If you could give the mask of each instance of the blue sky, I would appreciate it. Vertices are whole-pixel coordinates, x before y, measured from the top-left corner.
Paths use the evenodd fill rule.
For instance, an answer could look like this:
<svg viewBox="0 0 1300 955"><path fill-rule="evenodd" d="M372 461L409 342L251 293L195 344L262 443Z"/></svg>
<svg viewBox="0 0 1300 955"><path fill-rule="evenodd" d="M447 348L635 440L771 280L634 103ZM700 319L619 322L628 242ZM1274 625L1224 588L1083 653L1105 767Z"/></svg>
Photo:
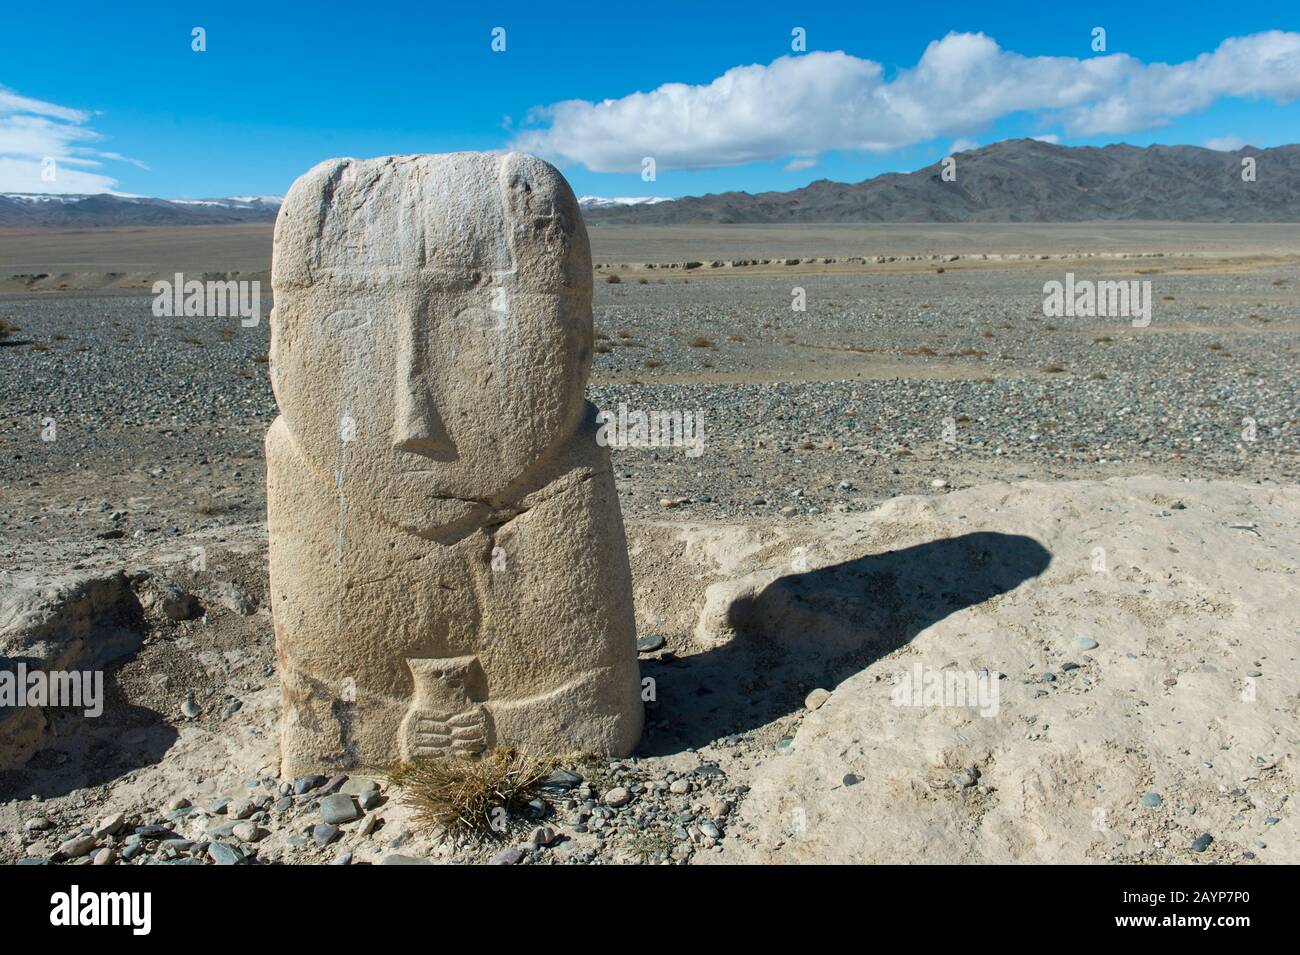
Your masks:
<svg viewBox="0 0 1300 955"><path fill-rule="evenodd" d="M338 3L322 0L298 12L267 3L10 4L0 41L0 191L115 191L170 197L282 194L296 176L324 158L527 146L557 163L579 194L676 196L730 190L790 189L820 178L848 181L927 165L959 146L1019 136L1048 136L1070 145L1236 142L1267 146L1300 141L1300 4L979 4L722 4L661 2L615 5ZM45 155L56 155L60 172L56 186L33 178ZM656 180L647 183L638 172L644 154L657 157ZM791 51L791 29L806 29L807 53ZM191 29L206 29L207 52L191 51ZM491 30L506 28L506 52L491 51ZM1106 28L1106 53L1093 52L1091 30ZM1226 39L1255 37L1207 59Z"/></svg>

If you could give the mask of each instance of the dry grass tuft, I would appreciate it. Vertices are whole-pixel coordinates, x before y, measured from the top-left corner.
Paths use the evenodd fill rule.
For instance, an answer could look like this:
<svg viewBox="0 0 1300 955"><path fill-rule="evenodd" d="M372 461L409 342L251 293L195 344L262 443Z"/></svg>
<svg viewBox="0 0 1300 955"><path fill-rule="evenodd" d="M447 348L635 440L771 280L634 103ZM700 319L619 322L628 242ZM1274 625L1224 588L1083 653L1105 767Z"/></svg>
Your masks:
<svg viewBox="0 0 1300 955"><path fill-rule="evenodd" d="M507 748L498 748L477 758L446 756L401 764L389 771L388 780L402 790L401 801L415 810L414 824L429 833L486 836L499 834L493 827L495 810L504 809L508 817L519 817L538 784L556 767L553 759L523 755Z"/></svg>

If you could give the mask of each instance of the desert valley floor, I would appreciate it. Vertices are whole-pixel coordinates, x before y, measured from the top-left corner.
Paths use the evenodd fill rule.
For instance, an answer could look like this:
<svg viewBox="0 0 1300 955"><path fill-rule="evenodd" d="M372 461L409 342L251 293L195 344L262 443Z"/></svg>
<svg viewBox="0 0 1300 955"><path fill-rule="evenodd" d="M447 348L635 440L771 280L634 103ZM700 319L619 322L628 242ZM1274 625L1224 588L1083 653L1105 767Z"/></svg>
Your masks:
<svg viewBox="0 0 1300 955"><path fill-rule="evenodd" d="M321 835L320 799L331 784L276 779L277 673L267 594L263 438L277 411L267 377L267 321L154 317L149 285L178 271L261 279L269 311L269 225L0 235L0 317L16 329L0 345L0 634L60 590L94 580L106 608L148 594L129 624L131 649L111 662L109 705L100 719L46 725L38 753L0 775L0 859L147 861L372 862L485 860L517 847L519 862L1300 862L1296 753L1300 743L1300 584L1300 234L1294 227L1084 223L1056 226L594 227L596 357L587 396L599 407L694 412L702 423L702 454L666 446L612 451L632 562L642 670L659 688L635 756L567 765L577 776L499 843L471 844L426 836L384 779L366 814ZM1151 282L1151 320L1044 316L1044 282L1077 279ZM999 684L999 712L898 703L898 679L918 668L982 673ZM192 600L193 614L159 612L176 595ZM363 797L371 781L332 782Z"/></svg>

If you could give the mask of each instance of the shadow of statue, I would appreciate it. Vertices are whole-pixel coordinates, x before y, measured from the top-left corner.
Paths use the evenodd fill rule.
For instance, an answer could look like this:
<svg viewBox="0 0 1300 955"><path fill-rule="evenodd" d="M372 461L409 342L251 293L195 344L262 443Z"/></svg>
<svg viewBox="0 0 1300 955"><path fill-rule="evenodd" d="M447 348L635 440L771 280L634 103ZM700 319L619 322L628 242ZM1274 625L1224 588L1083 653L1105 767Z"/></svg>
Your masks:
<svg viewBox="0 0 1300 955"><path fill-rule="evenodd" d="M653 678L657 700L647 707L647 729L637 753L661 756L747 732L797 710L813 685L831 689L951 614L1008 592L1047 569L1052 555L1030 537L992 532L973 532L779 577L756 593L737 598L729 608L727 621L735 636L721 647L683 658L642 662L642 676Z"/></svg>

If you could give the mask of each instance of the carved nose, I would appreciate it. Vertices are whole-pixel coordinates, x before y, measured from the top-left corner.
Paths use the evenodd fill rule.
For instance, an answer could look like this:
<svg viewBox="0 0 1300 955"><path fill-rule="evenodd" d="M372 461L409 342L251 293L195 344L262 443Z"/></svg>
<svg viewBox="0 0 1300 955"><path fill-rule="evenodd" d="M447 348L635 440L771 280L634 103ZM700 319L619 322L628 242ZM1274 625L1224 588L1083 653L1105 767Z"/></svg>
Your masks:
<svg viewBox="0 0 1300 955"><path fill-rule="evenodd" d="M396 411L393 432L393 447L397 450L416 454L436 460L447 461L455 459L455 447L431 398L415 369L416 363L411 355L400 355L398 362L398 377L396 391Z"/></svg>

